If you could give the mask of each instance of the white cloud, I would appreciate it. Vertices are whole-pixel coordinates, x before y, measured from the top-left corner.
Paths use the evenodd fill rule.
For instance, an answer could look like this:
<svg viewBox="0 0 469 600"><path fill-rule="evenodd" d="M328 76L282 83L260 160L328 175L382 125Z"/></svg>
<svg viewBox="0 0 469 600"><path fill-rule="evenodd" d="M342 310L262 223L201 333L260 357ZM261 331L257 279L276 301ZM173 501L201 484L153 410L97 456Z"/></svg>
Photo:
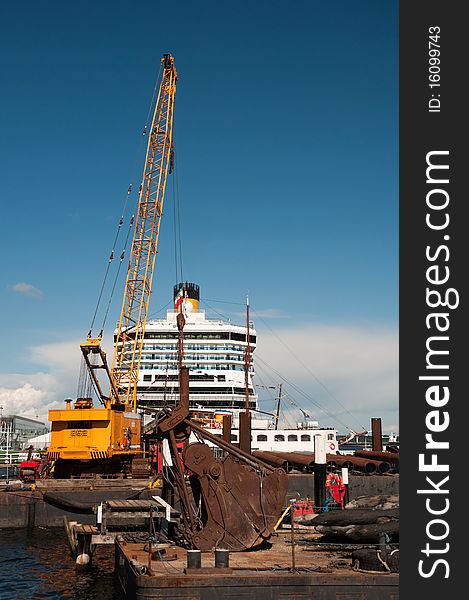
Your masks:
<svg viewBox="0 0 469 600"><path fill-rule="evenodd" d="M71 341L56 342L30 347L31 357L37 364L45 366L48 370L52 370L59 375L68 375L72 372L75 372L81 358L81 353L79 345L82 340L69 340Z"/></svg>
<svg viewBox="0 0 469 600"><path fill-rule="evenodd" d="M8 374L0 374L0 404L3 408L3 415L17 414L41 420L47 422L48 410L64 407L64 399L68 397L76 398L79 373L82 358L80 347L81 338L67 341L56 342L35 346L29 348L30 354L28 358L38 366L38 372L27 374L12 373ZM108 353L108 358L112 359L112 350L106 342L103 346Z"/></svg>
<svg viewBox="0 0 469 600"><path fill-rule="evenodd" d="M3 415L12 415L14 414L47 422L47 411L52 408L58 408L61 404L58 399L56 394L57 386L57 382L54 377L45 373L35 373L37 374L23 375L16 374L2 375L0 378L0 404L3 408Z"/></svg>
<svg viewBox="0 0 469 600"><path fill-rule="evenodd" d="M23 374L16 373L0 374L0 404L3 408L3 415L20 415L34 419L38 416L39 420L47 422L47 410L63 407L65 398L76 398L81 359L80 343L83 339L77 339L29 347L29 354L26 358L40 366L41 370L35 373ZM104 349L112 360L112 343L106 340L102 343Z"/></svg>
<svg viewBox="0 0 469 600"><path fill-rule="evenodd" d="M398 431L398 329L351 326L307 325L301 328L290 327L274 333L258 327L258 345L253 357L257 374L256 383L274 385L281 382L282 378L265 365L263 361L306 394L308 399L283 380L283 392L324 426L336 426L340 432L345 432L344 424L357 431L361 425L370 430L370 417L382 417L384 432ZM37 373L26 375L18 374L0 375L0 402L4 414L21 414L33 418L38 415L41 420L47 420L47 410L62 407L64 398L76 396L81 353L79 347L80 339L36 346L30 349L31 355L38 367ZM291 424L302 419L300 411L293 413L291 404L285 403ZM110 362L112 358L111 343L106 348ZM273 410L273 403L260 407L266 410ZM322 412L313 402L318 403L327 412ZM273 398L276 392L271 390Z"/></svg>
<svg viewBox="0 0 469 600"><path fill-rule="evenodd" d="M47 344L30 348L30 357L39 367L37 372L26 374L0 374L0 406L3 406L3 415L16 414L41 420L47 422L47 414L49 409L64 407L64 398L76 396L79 369L81 357L78 341L69 341Z"/></svg>
<svg viewBox="0 0 469 600"><path fill-rule="evenodd" d="M10 286L11 290L16 293L35 298L40 298L43 296L43 292L38 288L28 283L20 282Z"/></svg>
<svg viewBox="0 0 469 600"><path fill-rule="evenodd" d="M266 362L282 376L306 394L307 398L284 381L285 392L307 412L326 426L337 426L342 433L344 424L357 431L360 425L369 430L371 417L382 417L383 431L398 431L398 329L331 325L308 325L302 328L291 328L284 330L278 335L270 331L258 333L258 345L254 357L258 354L258 372L263 379L269 374L271 381L282 381L278 374L272 373L260 359ZM302 420L300 411L293 420ZM323 408L325 413L314 404L313 400Z"/></svg>

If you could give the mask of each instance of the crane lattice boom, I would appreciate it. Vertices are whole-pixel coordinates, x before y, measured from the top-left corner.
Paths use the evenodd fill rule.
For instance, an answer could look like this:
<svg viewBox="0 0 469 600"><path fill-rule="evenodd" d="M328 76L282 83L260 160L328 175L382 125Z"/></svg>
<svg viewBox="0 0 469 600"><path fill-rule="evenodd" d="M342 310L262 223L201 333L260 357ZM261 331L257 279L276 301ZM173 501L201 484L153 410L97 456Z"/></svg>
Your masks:
<svg viewBox="0 0 469 600"><path fill-rule="evenodd" d="M177 75L173 57L167 53L162 59L163 71L150 131L142 180L139 192L138 208L121 312L116 337L113 364L111 371L112 379L119 394L119 398L113 398L115 391L111 387L111 397L114 402L129 404L135 412L136 406L137 380L153 277L166 184L172 150L173 120Z"/></svg>

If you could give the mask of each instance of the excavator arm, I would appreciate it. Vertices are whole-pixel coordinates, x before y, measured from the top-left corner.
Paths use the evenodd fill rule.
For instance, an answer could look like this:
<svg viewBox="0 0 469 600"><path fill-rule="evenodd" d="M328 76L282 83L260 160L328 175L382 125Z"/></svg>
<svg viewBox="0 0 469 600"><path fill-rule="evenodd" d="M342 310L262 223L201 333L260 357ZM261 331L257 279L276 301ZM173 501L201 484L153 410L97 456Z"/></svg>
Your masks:
<svg viewBox="0 0 469 600"><path fill-rule="evenodd" d="M283 469L274 468L234 445L212 434L195 421L189 418L188 392L183 391L185 376L181 380L181 400L173 409L168 409L157 425L160 438L166 438L170 449L175 481L180 499L185 538L191 547L205 551L219 546L236 552L257 546L271 536L284 508L288 483L287 476ZM222 460L215 458L211 447L204 442L188 443L189 435L191 430L197 433L199 438L216 444L226 454ZM186 442L182 457L183 468L175 440ZM189 479L192 493L190 495L186 482L186 473L190 473ZM197 519L195 506L201 507Z"/></svg>

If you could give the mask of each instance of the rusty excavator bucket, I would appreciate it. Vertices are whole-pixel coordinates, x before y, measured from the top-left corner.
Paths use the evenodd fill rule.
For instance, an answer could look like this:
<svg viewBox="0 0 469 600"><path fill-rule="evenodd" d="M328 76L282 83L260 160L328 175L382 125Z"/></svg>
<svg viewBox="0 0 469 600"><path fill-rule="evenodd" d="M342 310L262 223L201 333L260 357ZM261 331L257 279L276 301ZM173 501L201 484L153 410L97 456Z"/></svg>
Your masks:
<svg viewBox="0 0 469 600"><path fill-rule="evenodd" d="M192 547L204 551L219 547L233 551L239 551L253 548L269 538L282 514L285 505L288 479L283 469L275 468L206 430L198 423L189 419L187 396L182 402L177 404L158 424L160 435L168 439L176 485L181 505L185 538ZM220 447L226 453L223 459L216 459L209 444L199 442L187 444L191 430ZM177 448L177 442L185 441L186 445L181 457ZM183 368L181 381L188 380L188 373ZM192 491L191 495L186 482L188 472Z"/></svg>
<svg viewBox="0 0 469 600"><path fill-rule="evenodd" d="M180 339L178 349L180 364L179 370L180 400L172 409L166 409L165 414L158 422L159 436L167 439L172 459L174 478L179 496L184 533L187 543L196 549L204 551L218 547L233 551L239 551L253 548L269 538L280 518L285 505L288 479L283 469L273 467L243 450L204 429L201 424L189 419L189 370L182 366L182 344L184 317L180 312L177 318ZM209 444L200 442L187 444L191 430L197 433L198 437L211 442L223 450L225 455L223 459L216 459ZM182 441L185 445L181 460L177 446ZM192 491L192 496L186 484L188 472Z"/></svg>
<svg viewBox="0 0 469 600"><path fill-rule="evenodd" d="M190 478L195 501L202 500L203 511L202 516L203 528L195 532L192 538L194 547L203 551L218 547L234 551L244 550L255 547L270 537L282 513L287 489L287 476L282 469L267 471L242 462L236 457L229 454L222 460L216 460L209 445L202 443L194 443L187 446L183 454L183 463L193 474Z"/></svg>
<svg viewBox="0 0 469 600"><path fill-rule="evenodd" d="M272 467L234 445L208 432L196 422L185 416L185 411L180 405L175 407L174 414L169 413L159 426L161 434L168 439L177 489L181 505L185 538L192 547L204 551L219 547L233 551L240 551L254 548L270 537L285 507L288 477L283 469ZM209 445L201 442L187 444L181 456L176 448L176 440L188 439L190 429L196 431L201 438L207 439L220 447L227 455L222 459L217 459ZM191 485L191 495L186 482L187 474Z"/></svg>

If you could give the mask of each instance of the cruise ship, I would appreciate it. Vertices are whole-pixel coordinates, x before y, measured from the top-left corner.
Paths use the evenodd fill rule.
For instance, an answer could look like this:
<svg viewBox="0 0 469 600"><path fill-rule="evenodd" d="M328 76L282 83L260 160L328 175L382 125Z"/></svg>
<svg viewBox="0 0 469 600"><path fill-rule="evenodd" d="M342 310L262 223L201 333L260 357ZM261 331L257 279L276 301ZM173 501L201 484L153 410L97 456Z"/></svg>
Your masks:
<svg viewBox="0 0 469 600"><path fill-rule="evenodd" d="M322 437L327 452L334 453L338 451L336 429L320 427L317 421L309 420L298 423L296 429L277 429L273 419L262 417L258 407L258 397L253 383L254 371L253 354L256 348L257 336L253 323L242 325L216 319L207 319L204 311L200 309L200 288L197 284L185 282L175 285L173 291L174 304L172 309L167 311L166 319L149 320L146 325L138 380L137 395L140 408L161 408L174 406L179 400L178 353L177 349L179 334L177 326L177 314L182 311L185 317L183 363L189 370L189 401L192 417L203 423L214 435L219 435L224 414L232 415L232 442L237 444L239 433L239 412L246 410L246 356L249 350L248 386L249 408L252 413L252 450L268 450L314 452L315 436Z"/></svg>
<svg viewBox="0 0 469 600"><path fill-rule="evenodd" d="M256 332L253 325L249 324L249 340L247 339L248 327L221 320L207 319L204 311L199 309L200 291L198 284L185 282L174 285L174 307L167 311L166 319L150 320L146 323L137 390L139 406L158 407L173 406L179 398L177 342L179 337L176 318L181 309L185 317L184 336L184 364L190 371L190 409L229 410L235 414L246 408L245 364L248 347L250 352L248 376L249 406L251 410L258 410L258 396L254 390L252 378L254 372L252 356L256 346Z"/></svg>

